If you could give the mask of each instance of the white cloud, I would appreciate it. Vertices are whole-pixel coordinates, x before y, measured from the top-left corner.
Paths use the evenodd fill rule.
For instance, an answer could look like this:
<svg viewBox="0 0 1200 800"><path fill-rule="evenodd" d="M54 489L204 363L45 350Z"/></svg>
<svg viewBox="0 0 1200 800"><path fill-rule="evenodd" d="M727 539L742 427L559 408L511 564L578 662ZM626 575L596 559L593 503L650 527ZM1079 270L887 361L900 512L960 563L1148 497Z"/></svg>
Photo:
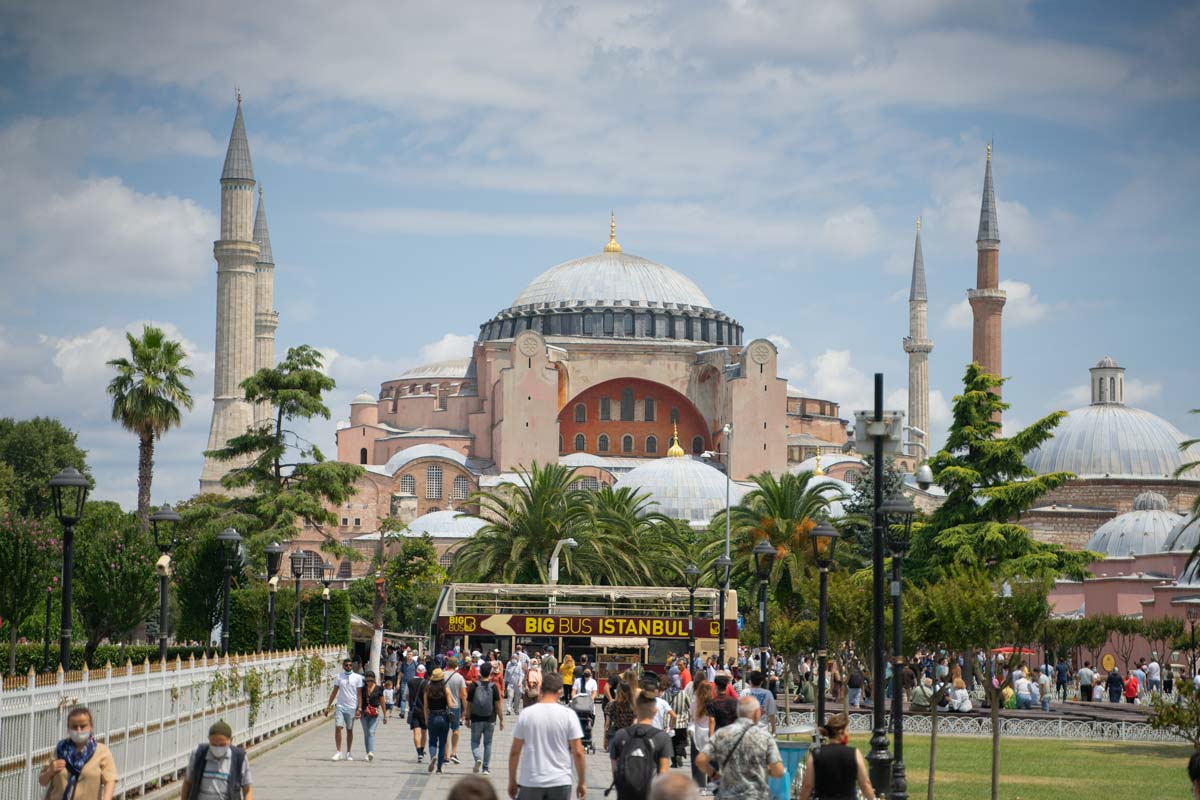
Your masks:
<svg viewBox="0 0 1200 800"><path fill-rule="evenodd" d="M1134 378L1124 380L1124 403L1133 406L1141 406L1147 402L1159 399L1162 395L1163 385L1159 382L1145 382L1139 379ZM1091 387L1086 383L1073 386L1061 393L1059 400L1060 406L1067 410L1088 405L1091 401Z"/></svg>
<svg viewBox="0 0 1200 800"><path fill-rule="evenodd" d="M1034 323L1044 318L1050 312L1050 307L1043 303L1033 291L1031 285L1025 282L1010 280L1001 280L999 286L1008 294L1003 313L1003 320L1006 325L1022 326ZM970 330L972 326L972 314L968 299L963 299L949 308L944 316L943 325L949 330Z"/></svg>
<svg viewBox="0 0 1200 800"><path fill-rule="evenodd" d="M448 332L435 342L423 346L419 352L421 362L435 362L470 357L476 337L469 335L464 335Z"/></svg>

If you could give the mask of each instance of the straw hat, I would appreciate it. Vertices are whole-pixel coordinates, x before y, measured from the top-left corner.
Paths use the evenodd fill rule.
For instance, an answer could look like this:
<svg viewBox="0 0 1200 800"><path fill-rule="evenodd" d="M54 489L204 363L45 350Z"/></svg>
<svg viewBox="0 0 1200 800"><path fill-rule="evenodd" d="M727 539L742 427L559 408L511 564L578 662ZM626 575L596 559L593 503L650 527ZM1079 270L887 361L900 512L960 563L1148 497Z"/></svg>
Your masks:
<svg viewBox="0 0 1200 800"><path fill-rule="evenodd" d="M442 668L435 668L432 673L430 680L434 682L444 681L444 672Z"/></svg>

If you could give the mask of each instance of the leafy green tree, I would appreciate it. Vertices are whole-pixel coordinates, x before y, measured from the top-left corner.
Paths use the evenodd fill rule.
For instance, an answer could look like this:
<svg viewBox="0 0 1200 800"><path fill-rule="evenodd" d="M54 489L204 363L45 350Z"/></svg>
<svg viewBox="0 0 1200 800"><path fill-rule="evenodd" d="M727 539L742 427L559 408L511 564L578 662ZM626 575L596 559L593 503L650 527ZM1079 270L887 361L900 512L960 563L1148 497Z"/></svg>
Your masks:
<svg viewBox="0 0 1200 800"><path fill-rule="evenodd" d="M399 549L388 558L383 574L389 606L394 616L394 630L405 632L418 632L427 630L431 614L443 584L448 580L447 572L441 565L437 551L429 534L423 534L420 538L400 536Z"/></svg>
<svg viewBox="0 0 1200 800"><path fill-rule="evenodd" d="M0 620L8 629L9 649L8 674L13 675L16 669L17 635L19 626L43 600L46 594L46 586L52 579L55 554L62 554L56 531L40 521L5 512L0 515L0 564L4 565L3 578L0 582Z"/></svg>
<svg viewBox="0 0 1200 800"><path fill-rule="evenodd" d="M1186 473L1196 470L1200 470L1200 460L1194 460L1182 464L1174 473L1175 478L1181 477ZM1183 441L1179 444L1180 451L1187 452L1193 447L1200 445L1200 438L1194 438ZM1200 494L1198 494L1192 505L1191 512L1194 519L1200 519ZM1194 548L1189 561L1189 565L1198 558L1200 558L1200 543ZM1200 409L1192 409L1189 413L1200 414Z"/></svg>
<svg viewBox="0 0 1200 800"><path fill-rule="evenodd" d="M845 505L848 518L845 529L849 539L844 543L851 546L842 548L848 554L851 550L857 557L855 565L861 568L871 562L873 542L872 533L872 522L874 506L874 455L866 455L864 459L864 465ZM887 497L900 494L904 484L903 473L896 467L894 458L886 456L884 466L883 497Z"/></svg>
<svg viewBox="0 0 1200 800"><path fill-rule="evenodd" d="M1027 529L1014 521L1046 493L1061 486L1074 476L1064 471L1040 476L1024 464L1025 456L1050 439L1066 412L1052 413L1010 437L1003 437L995 415L1009 407L992 391L1003 385L1003 379L985 373L974 362L966 368L963 393L954 398L954 418L945 447L930 460L935 480L947 493L947 499L925 523L913 525L913 545L905 567L916 582L935 580L956 566L981 569L993 576L1060 577L1082 578L1098 555L1087 551L1068 551L1057 545L1035 541Z"/></svg>
<svg viewBox="0 0 1200 800"><path fill-rule="evenodd" d="M140 339L131 333L126 334L130 350L129 358L116 358L107 362L117 373L106 389L112 400L112 419L137 436L139 441L137 514L144 529L148 529L151 510L151 490L155 442L172 428L180 426L182 421L181 407L189 410L193 407L193 399L184 381L195 374L185 365L186 355L181 344L168 338L160 328L145 324Z"/></svg>
<svg viewBox="0 0 1200 800"><path fill-rule="evenodd" d="M1200 689L1196 689L1189 680L1175 683L1179 699L1170 699L1162 693L1157 693L1152 696L1150 701L1153 713L1149 721L1153 730L1164 730L1191 743L1196 751L1200 753Z"/></svg>
<svg viewBox="0 0 1200 800"><path fill-rule="evenodd" d="M1079 646L1087 650L1093 667L1099 668L1101 652L1108 642L1111 634L1119 624L1119 618L1111 615L1094 615L1078 620L1077 635Z"/></svg>
<svg viewBox="0 0 1200 800"><path fill-rule="evenodd" d="M1158 617L1143 621L1145 638L1150 643L1153 655L1160 661L1164 670L1169 668L1170 650L1171 643L1183 636L1185 629L1184 621L1176 617Z"/></svg>
<svg viewBox="0 0 1200 800"><path fill-rule="evenodd" d="M77 434L54 418L36 417L29 420L16 421L10 418L0 418L0 462L8 465L13 474L8 480L9 508L24 517L45 518L52 515L53 507L48 481L63 468L72 466L90 479L90 472L86 462L86 452L77 446Z"/></svg>
<svg viewBox="0 0 1200 800"><path fill-rule="evenodd" d="M156 551L136 515L123 512L115 502L89 502L76 531L77 552L74 577L75 603L86 634L85 661L90 665L96 648L103 640L125 637L157 607Z"/></svg>
<svg viewBox="0 0 1200 800"><path fill-rule="evenodd" d="M1128 672L1130 668L1129 664L1138 639L1143 638L1145 630L1142 619L1135 617L1122 617L1115 617L1113 631L1115 635L1113 643L1119 657L1121 658L1124 670Z"/></svg>
<svg viewBox="0 0 1200 800"><path fill-rule="evenodd" d="M262 564L262 547L273 540L288 541L294 536L298 522L310 526L326 537L322 549L335 556L356 555L325 530L325 526L337 525L338 517L332 510L354 496L354 483L364 472L361 466L326 460L321 450L288 426L294 422L318 417L327 419L331 416L322 395L336 386L334 380L322 372L323 356L307 344L289 349L284 359L275 367L263 368L241 383L247 401L252 404L267 403L275 412L275 419L230 440L224 448L207 452L206 456L236 464L222 480L222 485L239 493L225 502L226 512L256 521L240 529L254 564Z"/></svg>

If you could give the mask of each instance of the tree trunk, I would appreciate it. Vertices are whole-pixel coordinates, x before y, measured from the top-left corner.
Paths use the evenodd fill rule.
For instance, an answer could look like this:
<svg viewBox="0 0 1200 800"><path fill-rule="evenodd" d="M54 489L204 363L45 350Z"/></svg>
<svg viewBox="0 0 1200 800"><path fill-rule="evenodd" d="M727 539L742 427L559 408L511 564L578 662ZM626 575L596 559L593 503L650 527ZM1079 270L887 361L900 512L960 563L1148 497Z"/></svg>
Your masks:
<svg viewBox="0 0 1200 800"><path fill-rule="evenodd" d="M936 746L938 726L938 710L937 703L934 703L931 709L931 725L930 752L928 774L927 800L933 800L934 796L934 780L936 768Z"/></svg>
<svg viewBox="0 0 1200 800"><path fill-rule="evenodd" d="M373 608L373 625L374 629L372 639L370 661L370 668L375 672L378 680L380 675L380 662L382 655L384 621L385 595L384 587L385 547L386 536L381 530L377 551L377 563L378 567Z"/></svg>
<svg viewBox="0 0 1200 800"><path fill-rule="evenodd" d="M9 654L8 675L15 676L16 657L17 647L17 625L10 623L9 650Z"/></svg>
<svg viewBox="0 0 1200 800"><path fill-rule="evenodd" d="M991 779L991 800L998 800L999 759L1000 755L1000 713L999 704L1001 700L1000 692L989 692L991 696L990 713L992 732L992 756Z"/></svg>
<svg viewBox="0 0 1200 800"><path fill-rule="evenodd" d="M147 532L149 528L149 518L151 511L151 488L153 472L154 439L152 433L142 433L139 440L138 481L138 504L137 513L143 532Z"/></svg>

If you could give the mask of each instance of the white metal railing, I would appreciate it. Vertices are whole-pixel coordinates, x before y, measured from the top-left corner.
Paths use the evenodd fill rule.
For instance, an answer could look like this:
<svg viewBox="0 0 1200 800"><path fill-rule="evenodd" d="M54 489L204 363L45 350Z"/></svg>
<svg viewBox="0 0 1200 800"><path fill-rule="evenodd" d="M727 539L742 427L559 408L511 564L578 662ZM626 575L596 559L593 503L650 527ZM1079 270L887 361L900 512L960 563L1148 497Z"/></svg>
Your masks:
<svg viewBox="0 0 1200 800"><path fill-rule="evenodd" d="M119 774L118 798L175 779L186 769L188 757L197 744L207 740L208 727L219 718L231 724L236 744L256 742L322 712L342 650L335 648L313 648L302 650L156 664L131 665L36 676L31 673L18 687L9 682L0 694L0 800L23 800L41 795L36 776L65 732L65 714L74 705L86 705L92 711L96 738L109 746Z"/></svg>

